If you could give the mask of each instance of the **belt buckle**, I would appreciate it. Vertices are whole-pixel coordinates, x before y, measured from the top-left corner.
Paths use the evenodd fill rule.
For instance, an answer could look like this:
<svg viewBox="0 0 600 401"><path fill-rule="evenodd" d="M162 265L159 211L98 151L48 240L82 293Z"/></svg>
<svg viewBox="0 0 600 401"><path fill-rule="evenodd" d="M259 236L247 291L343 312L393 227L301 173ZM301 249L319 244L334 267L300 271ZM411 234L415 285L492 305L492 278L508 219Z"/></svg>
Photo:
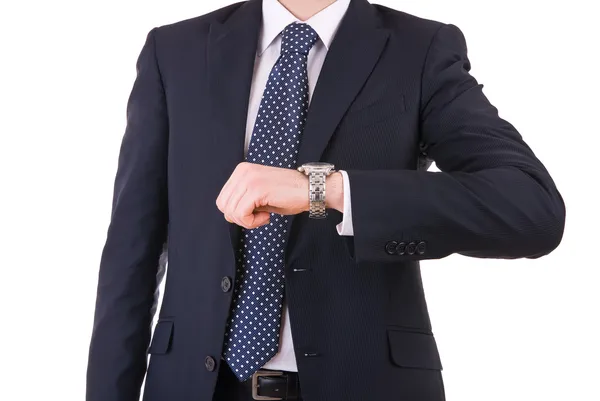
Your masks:
<svg viewBox="0 0 600 401"><path fill-rule="evenodd" d="M259 370L252 375L252 396L254 400L284 400L284 398L274 397L262 396L258 395L258 377L263 376L282 376L284 372L278 371L269 371Z"/></svg>

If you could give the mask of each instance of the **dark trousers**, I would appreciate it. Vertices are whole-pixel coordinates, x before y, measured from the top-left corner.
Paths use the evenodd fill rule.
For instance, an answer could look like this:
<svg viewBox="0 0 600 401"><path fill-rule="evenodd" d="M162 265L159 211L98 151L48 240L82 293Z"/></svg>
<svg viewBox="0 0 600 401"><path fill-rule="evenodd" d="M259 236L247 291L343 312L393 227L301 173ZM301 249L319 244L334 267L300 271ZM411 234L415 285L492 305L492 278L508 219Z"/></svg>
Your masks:
<svg viewBox="0 0 600 401"><path fill-rule="evenodd" d="M252 397L251 390L249 390L248 386L242 385L224 360L221 359L215 392L213 397L213 401L254 401ZM301 399L297 401L302 401Z"/></svg>

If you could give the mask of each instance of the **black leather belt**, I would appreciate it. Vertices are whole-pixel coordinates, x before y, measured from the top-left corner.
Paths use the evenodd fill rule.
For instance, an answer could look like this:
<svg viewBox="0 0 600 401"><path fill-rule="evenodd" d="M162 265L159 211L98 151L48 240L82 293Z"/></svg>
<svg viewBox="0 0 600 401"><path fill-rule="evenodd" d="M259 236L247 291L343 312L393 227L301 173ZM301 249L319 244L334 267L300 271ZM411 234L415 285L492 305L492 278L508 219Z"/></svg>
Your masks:
<svg viewBox="0 0 600 401"><path fill-rule="evenodd" d="M301 400L300 388L298 376L298 372L279 371L262 369L253 374L252 378L242 383L252 394L254 400Z"/></svg>

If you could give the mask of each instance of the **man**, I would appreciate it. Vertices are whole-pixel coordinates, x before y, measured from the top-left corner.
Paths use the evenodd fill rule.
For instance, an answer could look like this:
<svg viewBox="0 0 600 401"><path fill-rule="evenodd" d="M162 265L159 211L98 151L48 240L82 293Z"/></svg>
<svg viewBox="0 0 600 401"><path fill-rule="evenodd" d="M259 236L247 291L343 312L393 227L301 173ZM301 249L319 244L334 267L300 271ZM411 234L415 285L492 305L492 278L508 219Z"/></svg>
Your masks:
<svg viewBox="0 0 600 401"><path fill-rule="evenodd" d="M444 400L442 369L425 302L418 261L442 258L454 253L483 258L536 258L549 253L561 242L565 216L564 204L549 174L512 125L501 119L471 75L464 37L457 27L422 19L360 0L249 0L197 18L151 30L139 58L116 179L112 218L101 262L95 321L89 356L87 401L132 401L138 399L149 355L144 396L145 401L196 401L277 400L333 401ZM167 248L169 265L164 297L151 343L150 328L156 305L155 292L163 274ZM442 172L424 171L433 159Z"/></svg>

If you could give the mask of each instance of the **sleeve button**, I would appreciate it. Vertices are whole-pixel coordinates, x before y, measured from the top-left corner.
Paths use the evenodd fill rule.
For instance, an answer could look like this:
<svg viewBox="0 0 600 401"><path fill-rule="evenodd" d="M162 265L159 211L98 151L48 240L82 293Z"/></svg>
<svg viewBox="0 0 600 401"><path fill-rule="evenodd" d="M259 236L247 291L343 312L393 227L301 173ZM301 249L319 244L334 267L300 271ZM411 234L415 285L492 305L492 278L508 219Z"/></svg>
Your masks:
<svg viewBox="0 0 600 401"><path fill-rule="evenodd" d="M396 249L396 253L401 256L405 255L406 248L406 244L405 242L401 242L397 245Z"/></svg>
<svg viewBox="0 0 600 401"><path fill-rule="evenodd" d="M390 241L386 243L385 248L386 253L390 255L395 255L396 253L396 247L398 246L398 242L396 241Z"/></svg>
<svg viewBox="0 0 600 401"><path fill-rule="evenodd" d="M410 255L414 255L417 249L417 246L415 242L411 242L407 245L406 250L406 252Z"/></svg>
<svg viewBox="0 0 600 401"><path fill-rule="evenodd" d="M419 255L423 255L425 253L426 249L426 243L423 241L422 241L418 243L417 248L417 252Z"/></svg>

